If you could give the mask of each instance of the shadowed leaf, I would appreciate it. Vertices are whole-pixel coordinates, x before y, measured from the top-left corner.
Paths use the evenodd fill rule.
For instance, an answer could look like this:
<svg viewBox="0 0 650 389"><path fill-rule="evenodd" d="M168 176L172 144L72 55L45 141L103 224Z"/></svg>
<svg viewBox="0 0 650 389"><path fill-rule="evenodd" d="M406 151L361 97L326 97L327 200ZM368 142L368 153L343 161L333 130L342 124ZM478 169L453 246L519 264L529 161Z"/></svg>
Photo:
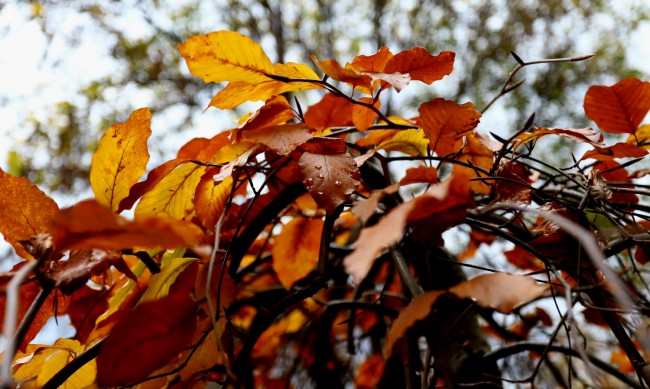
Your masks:
<svg viewBox="0 0 650 389"><path fill-rule="evenodd" d="M273 263L272 264L279 280L286 289L290 289L295 282L307 276L315 267L318 262L321 236L323 225L322 219L315 219L300 217L293 219L285 225L279 235L275 238L275 242L272 248Z"/></svg>

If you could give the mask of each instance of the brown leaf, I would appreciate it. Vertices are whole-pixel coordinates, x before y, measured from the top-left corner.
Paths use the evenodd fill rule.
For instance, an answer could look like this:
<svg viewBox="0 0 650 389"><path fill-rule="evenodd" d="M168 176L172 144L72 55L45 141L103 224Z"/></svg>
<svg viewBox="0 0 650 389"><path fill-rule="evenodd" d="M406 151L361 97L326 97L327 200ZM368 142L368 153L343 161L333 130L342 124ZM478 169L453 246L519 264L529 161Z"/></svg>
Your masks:
<svg viewBox="0 0 650 389"><path fill-rule="evenodd" d="M496 177L503 178L494 182L494 194L498 202L506 202L510 201L525 204L530 204L532 200L531 179L532 173L528 167L514 160L501 160L500 164L495 173Z"/></svg>
<svg viewBox="0 0 650 389"><path fill-rule="evenodd" d="M355 282L360 282L367 274L375 260L387 247L400 241L403 237L407 222L429 222L435 224L426 226L433 239L441 239L440 234L449 228L459 223L464 219L467 207L471 201L471 196L468 189L469 181L467 176L460 174L454 174L451 178L433 186L423 194L397 206L386 215L379 223L363 229L355 244L355 250L343 259L346 272L354 277Z"/></svg>
<svg viewBox="0 0 650 389"><path fill-rule="evenodd" d="M411 80L418 80L427 84L431 84L449 74L453 71L453 66L455 57L455 53L447 51L442 52L435 56L428 53L426 49L420 47L401 52L393 56L387 63L383 71L386 73L394 73L398 72L404 74L409 73Z"/></svg>
<svg viewBox="0 0 650 389"><path fill-rule="evenodd" d="M365 225L367 221L376 211L378 205L384 196L396 193L399 189L401 183L396 183L382 189L374 191L372 193L367 199L356 202L351 209L351 211L361 224Z"/></svg>
<svg viewBox="0 0 650 389"><path fill-rule="evenodd" d="M628 183L632 183L632 181L628 175L627 171L618 163L612 160L608 160L604 161L600 161L593 166L592 170L603 172L601 175L607 182ZM633 204L637 204L639 200L638 196L634 193L618 192L614 192L612 196L609 200L614 203ZM616 187L631 189L634 189L634 185L620 185Z"/></svg>
<svg viewBox="0 0 650 389"><path fill-rule="evenodd" d="M132 311L125 314L115 326L108 337L104 340L101 351L97 358L97 383L102 386L112 386L127 385L146 377L154 371L166 364L191 343L196 325L196 306L193 300L187 294L173 294L156 301L142 303Z"/></svg>
<svg viewBox="0 0 650 389"><path fill-rule="evenodd" d="M519 146L532 140L540 138L546 135L556 135L568 138L575 141L587 143L599 147L604 146L603 142L604 138L600 132L591 128L573 128L567 129L553 128L545 128L533 126L533 132L526 132L521 134L514 140L515 148L519 147Z"/></svg>
<svg viewBox="0 0 650 389"><path fill-rule="evenodd" d="M429 148L440 156L445 156L454 152L455 141L462 135L476 128L480 120L481 115L470 102L461 105L441 98L422 104L419 108L421 126L430 141Z"/></svg>
<svg viewBox="0 0 650 389"><path fill-rule="evenodd" d="M451 287L448 291L460 298L468 298L473 300L480 306L494 309L499 312L505 314L509 314L517 307L534 299L543 295L547 287L540 286L534 279L525 276L502 273L492 273L478 276L474 278Z"/></svg>
<svg viewBox="0 0 650 389"><path fill-rule="evenodd" d="M116 250L135 247L150 248L174 248L198 244L202 240L203 234L199 227L189 222L177 220L163 215L156 215L137 219L133 222L129 222L92 200L81 202L70 208L63 210L52 222L54 244L57 250L62 251L70 249L93 249Z"/></svg>
<svg viewBox="0 0 650 389"><path fill-rule="evenodd" d="M97 290L92 288L87 285L83 285L81 289L77 290L70 298L70 302L65 313L69 315L71 323L76 329L75 339L83 344L87 342L88 337L95 326L97 318L108 309L108 303L107 299L109 294L108 290Z"/></svg>
<svg viewBox="0 0 650 389"><path fill-rule="evenodd" d="M286 155L293 151L295 148L313 138L311 131L304 123L289 123L285 124L274 125L250 130L243 129L241 133L244 138L263 144L270 148L280 155Z"/></svg>
<svg viewBox="0 0 650 389"><path fill-rule="evenodd" d="M273 260L272 265L282 285L288 290L292 287L294 283L307 276L310 272L314 270L319 258L320 243L323 226L323 220L319 219L300 217L295 217L283 227L280 233L275 239L272 249L272 254Z"/></svg>
<svg viewBox="0 0 650 389"><path fill-rule="evenodd" d="M489 244L493 243L497 238L494 234L486 232L473 228L471 229L470 236L470 240L466 249L462 253L457 256L458 260L462 261L466 259L473 258L476 252L482 243Z"/></svg>
<svg viewBox="0 0 650 389"><path fill-rule="evenodd" d="M622 158L635 158L642 157L648 154L648 151L643 147L624 142L620 142L611 146L605 147L596 147L592 150L587 151L579 160L592 159L601 161Z"/></svg>
<svg viewBox="0 0 650 389"><path fill-rule="evenodd" d="M611 133L625 133L634 134L650 108L650 82L644 82L634 78L629 78L619 82L612 86L591 86L587 92L584 101L584 108L587 117L597 123L603 131Z"/></svg>
<svg viewBox="0 0 650 389"><path fill-rule="evenodd" d="M54 282L56 287L66 294L70 295L78 289L85 285L91 276L101 274L122 259L121 253L114 251L107 251L96 249L90 249L86 250L76 250L71 252L69 258L65 261L60 261L59 266L51 272L50 277Z"/></svg>
<svg viewBox="0 0 650 389"><path fill-rule="evenodd" d="M504 252L504 255L508 261L514 266L522 270L531 271L536 271L543 270L545 267L542 261L520 246L515 245L515 247L511 250Z"/></svg>
<svg viewBox="0 0 650 389"><path fill-rule="evenodd" d="M300 149L304 151L297 161L303 174L303 181L307 190L311 193L315 201L329 213L333 211L340 204L348 200L359 184L360 175L359 170L353 158L347 153L345 143L339 139L315 138L300 146Z"/></svg>
<svg viewBox="0 0 650 389"><path fill-rule="evenodd" d="M28 239L40 233L52 233L48 223L59 211L57 204L37 187L24 178L15 177L6 173L0 168L0 186L4 189L0 190L0 216L0 232L4 238L14 249L20 257L30 260L34 259L32 255L28 253L19 241Z"/></svg>
<svg viewBox="0 0 650 389"><path fill-rule="evenodd" d="M418 321L425 319L431 312L432 307L439 297L445 293L444 291L429 291L413 299L405 308L401 310L398 316L392 324L386 336L386 343L383 352L385 358L389 358L392 353L395 343L405 335L406 331Z"/></svg>

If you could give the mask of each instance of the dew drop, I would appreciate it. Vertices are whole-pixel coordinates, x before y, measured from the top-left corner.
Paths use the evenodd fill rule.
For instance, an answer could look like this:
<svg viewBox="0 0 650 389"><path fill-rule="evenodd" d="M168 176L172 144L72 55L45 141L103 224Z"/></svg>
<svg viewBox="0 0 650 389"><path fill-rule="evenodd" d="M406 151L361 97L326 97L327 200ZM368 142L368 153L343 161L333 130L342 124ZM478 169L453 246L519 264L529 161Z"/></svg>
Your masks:
<svg viewBox="0 0 650 389"><path fill-rule="evenodd" d="M324 179L325 178L324 175L319 173L317 176L319 179Z"/></svg>
<svg viewBox="0 0 650 389"><path fill-rule="evenodd" d="M312 186L314 181L313 180L312 178L309 178L305 180L304 183L306 186L310 186L310 187Z"/></svg>
<svg viewBox="0 0 650 389"><path fill-rule="evenodd" d="M337 180L335 182L335 186L340 188L342 186L342 182Z"/></svg>
<svg viewBox="0 0 650 389"><path fill-rule="evenodd" d="M318 165L313 166L316 168L314 169L321 170L322 168L322 166L317 164Z"/></svg>
<svg viewBox="0 0 650 389"><path fill-rule="evenodd" d="M318 195L321 196L324 194L322 191L317 192Z"/></svg>

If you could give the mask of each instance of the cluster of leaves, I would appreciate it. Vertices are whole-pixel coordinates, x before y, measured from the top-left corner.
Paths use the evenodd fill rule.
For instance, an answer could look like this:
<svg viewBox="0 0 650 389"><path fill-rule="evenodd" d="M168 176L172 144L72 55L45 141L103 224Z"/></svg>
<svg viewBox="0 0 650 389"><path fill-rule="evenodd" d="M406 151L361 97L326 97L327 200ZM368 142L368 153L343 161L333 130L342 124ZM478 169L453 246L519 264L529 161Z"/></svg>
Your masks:
<svg viewBox="0 0 650 389"><path fill-rule="evenodd" d="M535 127L533 117L508 140L475 131L482 114L474 105L438 98L420 104L418 118L392 117L380 109L384 90L402 90L412 82L433 83L453 72L454 52L433 55L420 47L394 54L386 48L343 65L334 60L312 60L324 75L320 77L306 64L272 62L256 42L235 32L220 31L191 38L178 46L192 74L208 82L229 82L210 102L210 106L230 110L247 101L264 100L262 108L242 118L239 127L210 138L195 138L180 148L176 157L151 170L144 180L151 115L148 107L134 111L126 122L109 127L92 159L90 182L96 198L63 209L27 180L1 172L0 231L23 260L1 278L4 292L0 300L9 347L3 358L3 380L25 387L84 387L89 386L196 387L212 381L256 387L290 385L305 374L327 388L354 381L358 387L417 387L442 380L451 388L461 384L499 384L503 378L496 361L527 350L535 360L551 364L550 351L579 357L629 385L640 386L633 379L581 350L555 344L561 328L572 340L574 302L589 307L591 320L611 329L628 361L623 361L644 380L644 334L630 335L620 312L642 316L650 306L636 262L648 262L648 207L639 202L639 179L650 172L647 168L628 173L626 168L646 157L650 126L639 126L650 108L650 83L628 78L610 87L592 87L584 100L586 115L607 133L630 134L626 141L606 146L601 133L593 129L559 129ZM473 257L479 244L505 240L516 244L506 255L517 274L489 271L467 281L458 262L444 250L443 232L458 226L471 226L470 244L463 257ZM569 169L559 169L532 156L537 140L550 134L593 146ZM49 346L30 343L49 317L68 314L77 334ZM541 306L530 313L523 308L545 298L566 299L567 311L556 320ZM297 98L292 106L285 96L299 91L323 90L323 98L304 112ZM525 342L535 327L556 327L547 344ZM490 353L487 337L502 339L506 345ZM505 327L493 314L509 315L515 324ZM135 206L133 221L119 215ZM499 96L517 87L507 81ZM606 257L618 258L615 272ZM514 55L520 67L530 64ZM634 158L622 165L614 160ZM592 380L605 379L595 371ZM536 379L538 366L528 380Z"/></svg>

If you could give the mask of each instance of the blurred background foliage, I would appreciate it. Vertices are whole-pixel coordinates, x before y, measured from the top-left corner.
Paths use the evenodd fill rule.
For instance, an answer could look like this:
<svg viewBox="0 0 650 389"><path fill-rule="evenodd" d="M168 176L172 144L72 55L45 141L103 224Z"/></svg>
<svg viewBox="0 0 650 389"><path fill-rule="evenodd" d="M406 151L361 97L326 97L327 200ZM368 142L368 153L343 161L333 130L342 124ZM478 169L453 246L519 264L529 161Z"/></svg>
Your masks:
<svg viewBox="0 0 650 389"><path fill-rule="evenodd" d="M575 127L587 126L582 109L582 99L589 84L609 84L629 76L649 79L631 59L630 40L644 22L647 31L650 3L644 1L534 0L448 0L444 1L388 0L213 0L134 0L130 1L100 0L37 1L3 0L0 11L0 32L19 41L28 24L31 35L41 36L40 47L22 47L38 56L37 73L19 93L0 88L0 115L6 118L1 128L8 152L6 161L0 161L1 167L62 195L87 190L90 159L100 135L111 123L125 120L133 109L149 105L154 113L154 135L150 142L154 164L170 158L181 143L194 136L208 136L234 126L234 121L247 107L231 114L212 110L201 113L219 86L206 86L189 74L175 46L192 35L223 29L235 30L260 41L273 61L310 63L312 53L321 59L334 58L344 64L358 54L371 54L383 45L395 52L420 45L435 53L448 49L457 53L454 73L434 88L414 88L408 95L394 96L382 108L404 116L415 115L418 105L436 95L461 102L472 101L481 108L495 95L516 63L508 52L512 50L525 60L596 53L592 60L573 64L545 65L523 69L519 76L527 83L492 107L482 122L482 130L508 134L516 130L532 112L537 112L537 125ZM2 52L5 59L17 53Z"/></svg>

